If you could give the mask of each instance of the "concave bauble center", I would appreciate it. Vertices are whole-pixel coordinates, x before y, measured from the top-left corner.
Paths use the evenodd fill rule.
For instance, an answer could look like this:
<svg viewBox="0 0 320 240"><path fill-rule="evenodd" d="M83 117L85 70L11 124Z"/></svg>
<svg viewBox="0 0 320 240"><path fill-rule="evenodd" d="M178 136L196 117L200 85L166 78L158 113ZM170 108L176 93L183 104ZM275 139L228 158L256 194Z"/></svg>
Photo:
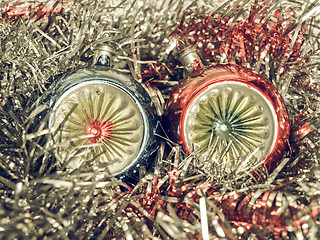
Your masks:
<svg viewBox="0 0 320 240"><path fill-rule="evenodd" d="M130 95L119 87L100 81L88 81L77 85L64 93L59 99L54 107L54 113L51 119L50 124L54 130L58 129L56 136L56 140L62 143L71 143L63 149L66 158L71 157L75 160L70 161L69 167L76 168L81 162L94 159L107 164L111 173L115 174L121 171L130 165L138 155L143 141L144 133L144 121L138 105Z"/></svg>
<svg viewBox="0 0 320 240"><path fill-rule="evenodd" d="M186 112L184 126L184 133L187 146L190 150L200 152L204 161L213 161L217 166L229 171L240 166L243 161L247 158L251 158L247 163L252 166L265 158L274 146L277 132L275 128L277 119L271 104L267 98L259 91L243 83L227 81L214 84L195 97Z"/></svg>

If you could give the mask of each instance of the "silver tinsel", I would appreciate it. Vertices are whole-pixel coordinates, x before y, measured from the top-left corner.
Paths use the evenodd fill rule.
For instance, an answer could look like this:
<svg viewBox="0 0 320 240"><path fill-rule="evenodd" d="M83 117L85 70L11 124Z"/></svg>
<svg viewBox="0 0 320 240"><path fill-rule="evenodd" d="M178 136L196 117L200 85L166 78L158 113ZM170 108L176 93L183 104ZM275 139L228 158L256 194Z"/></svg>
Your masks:
<svg viewBox="0 0 320 240"><path fill-rule="evenodd" d="M261 6L267 2L249 0L205 1L201 0L185 1L162 0L158 1L130 0L93 1L89 0L67 1L1 1L0 6L2 17L0 24L0 192L0 239L260 239L320 239L319 222L320 210L319 131L319 22L320 6L319 1L272 1L261 9L258 15L274 21L275 13L284 18L290 18L293 30L292 43L289 47L289 54L295 51L294 44L300 41L301 49L294 63L286 58L285 63L278 58L273 66L284 68L268 68L271 56L270 50L260 61L246 62L247 66L258 71L272 81L284 98L290 116L291 132L290 147L283 157L282 162L271 174L258 179L250 173L233 174L217 178L211 169L203 169L194 158L186 156L182 150L163 135L165 142L160 149L152 172L141 169L139 182L135 185L126 184L112 177L103 167L88 163L75 170L65 170L52 157L61 157L58 146L53 144L45 145L43 136L50 133L46 127L46 118L34 128L34 120L37 113L49 110L43 106L35 107L38 99L57 78L59 74L89 64L95 46L103 42L108 42L114 46L117 56L114 67L140 81L146 81L159 89L166 101L172 88L178 81L182 67L170 53L171 35L183 21L194 18L203 18L211 14L215 19L227 17L232 22L229 33L237 22L246 19L254 6ZM228 63L228 59L218 53L215 59L222 63ZM300 35L301 28L306 30Z"/></svg>

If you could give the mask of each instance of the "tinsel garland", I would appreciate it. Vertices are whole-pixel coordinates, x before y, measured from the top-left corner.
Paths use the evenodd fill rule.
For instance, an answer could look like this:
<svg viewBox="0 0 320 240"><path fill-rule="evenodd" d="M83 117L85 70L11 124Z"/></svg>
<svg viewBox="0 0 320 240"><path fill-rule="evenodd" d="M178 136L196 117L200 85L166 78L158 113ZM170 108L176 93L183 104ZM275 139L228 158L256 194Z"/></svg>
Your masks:
<svg viewBox="0 0 320 240"><path fill-rule="evenodd" d="M255 1L251 0L209 1L140 1L136 0L118 1L49 1L38 3L28 1L0 2L2 20L0 24L1 53L0 98L0 236L4 239L219 239L319 239L320 194L319 147L319 22L320 4L316 1ZM169 53L170 45L176 39L180 39L187 43L198 47L207 63L235 63L253 69L271 81L282 95L290 115L291 135L289 147L277 168L270 174L260 168L260 175L240 171L221 177L214 176L209 169L204 169L194 157L189 157L163 133L161 137L165 139L158 153L153 171L147 172L141 167L139 182L134 185L122 182L109 175L105 168L88 163L75 170L65 170L51 156L61 157L59 146L51 145L45 149L41 143L42 136L49 133L45 128L45 118L36 131L32 129L34 118L39 112L46 111L44 107L34 107L37 100L57 78L58 74L87 65L92 57L93 48L101 42L112 43L117 53L115 67L139 81L149 84L162 93L163 101L167 100L172 89L182 77L182 67L174 55Z"/></svg>

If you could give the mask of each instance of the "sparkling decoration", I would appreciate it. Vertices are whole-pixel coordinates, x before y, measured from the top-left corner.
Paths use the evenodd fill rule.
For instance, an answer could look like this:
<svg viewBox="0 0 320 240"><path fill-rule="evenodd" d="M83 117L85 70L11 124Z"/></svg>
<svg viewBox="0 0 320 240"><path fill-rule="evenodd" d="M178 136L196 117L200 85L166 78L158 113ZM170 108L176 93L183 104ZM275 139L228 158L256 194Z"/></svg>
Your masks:
<svg viewBox="0 0 320 240"><path fill-rule="evenodd" d="M204 169L210 169L218 175L223 175L240 170L246 171L258 167L262 163L266 164L268 171L272 171L285 150L289 136L289 121L285 105L280 95L270 82L252 71L235 65L218 65L205 68L199 75L190 75L175 88L168 103L165 119L165 123L168 128L168 132L176 142L181 143L189 154L199 154Z"/></svg>
<svg viewBox="0 0 320 240"><path fill-rule="evenodd" d="M320 239L320 164L319 56L319 1L211 0L159 1L128 0L96 1L82 0L72 1L56 0L40 1L18 0L0 2L1 13L0 30L0 219L0 239L241 239ZM181 131L186 140L182 148L166 132L180 128L177 122L170 129L160 124L150 100L156 100L159 114L180 80L184 78L184 67L171 49L172 43L179 40L196 49L201 60L194 62L189 66L204 78L208 66L231 66L249 70L242 72L249 79L257 79L256 73L271 85L271 94L267 90L257 91L258 85L248 91L239 89L249 84L237 81L237 88L217 82L217 89L204 88L190 104L191 108L185 119L187 131ZM229 159L233 162L224 168L218 168L204 162L206 152L195 151L189 155L184 150L196 148L195 139L215 133L222 137L211 140L218 144L235 129L225 122L229 115L222 109L232 109L230 104L236 97L243 104L235 105L233 122L242 115L239 106L252 110L252 118L268 119L269 123L257 125L241 136L257 140L247 144L245 161L236 162L230 154L226 155L227 146L210 159ZM143 135L150 137L136 167L131 172L136 181L130 183L110 173L112 165L103 153L109 149L110 153L117 154L109 148L120 143L120 129L125 128L134 136L139 135L139 128L150 125L150 132ZM123 109L117 99L123 93L129 93L128 107L132 99L142 102L141 108L131 107L137 113L129 119L139 123L140 113L145 124L132 128L110 117L93 114L92 101L100 101L103 93L107 99L117 102L110 110ZM117 77L104 70L98 77L82 78L78 76L71 86L62 81L66 73L72 73L81 66L91 70L95 57L94 48L106 42L113 46L117 56L113 58L101 58L101 65L107 66L110 59ZM268 146L272 148L273 138L284 133L290 121L290 138L280 144L275 140L274 147L288 147L270 154L264 168L257 171L253 157L267 153ZM277 91L283 100L289 118L284 121L277 118L285 109L260 103L276 101L267 98ZM128 141L123 149L134 149L135 142ZM156 159L152 168L146 168L149 158ZM119 87L110 92L104 89L110 85ZM263 134L267 129L271 135L265 139ZM200 148L208 142L196 141ZM280 124L280 128L271 128L272 124ZM156 133L156 125L164 131ZM76 91L85 91L79 97ZM195 129L192 121L199 123ZM103 78L105 83L96 83ZM258 145L262 139L265 145Z"/></svg>
<svg viewBox="0 0 320 240"><path fill-rule="evenodd" d="M66 1L52 1L52 5L50 9L45 4L39 3L30 4L26 3L25 5L21 7L17 7L21 2L22 1L18 0L13 4L8 4L3 8L2 15L2 19L4 19L12 21L17 21L19 18L27 16L27 19L34 19L37 21L43 21L49 17L54 14L58 14L62 13L66 5Z"/></svg>
<svg viewBox="0 0 320 240"><path fill-rule="evenodd" d="M256 67L265 61L271 62L276 61L283 67L279 71L280 75L289 67L284 64L287 61L293 64L301 65L304 61L300 59L301 51L301 46L303 42L304 25L303 21L296 26L290 18L286 18L283 14L291 15L285 9L281 14L281 9L265 8L271 3L265 1L260 4L255 3L250 10L250 16L235 22L233 20L235 14L242 10L242 8L236 9L234 14L230 13L232 8L228 9L227 14L214 18L215 11L210 12L209 14L203 17L199 14L197 17L192 10L185 12L177 28L172 34L175 38L180 38L189 45L196 45L204 54L208 58L214 62L223 63L238 64L247 67ZM312 10L306 8L305 14Z"/></svg>
<svg viewBox="0 0 320 240"><path fill-rule="evenodd" d="M110 164L109 169L112 174L120 172L128 166L137 156L141 147L144 134L144 122L138 106L130 96L122 90L112 85L101 82L86 82L78 85L63 94L57 102L55 109L55 114L52 120L53 129L57 129L61 130L61 134L57 133L57 138L62 138L62 141L72 141L75 146L76 156L83 160L79 161L79 164L86 159L91 159L98 155L101 162L106 162ZM70 164L77 164L73 160ZM74 106L77 107L71 112ZM68 153L70 149L65 149ZM65 117L68 119L64 122ZM59 125L63 122L63 126Z"/></svg>

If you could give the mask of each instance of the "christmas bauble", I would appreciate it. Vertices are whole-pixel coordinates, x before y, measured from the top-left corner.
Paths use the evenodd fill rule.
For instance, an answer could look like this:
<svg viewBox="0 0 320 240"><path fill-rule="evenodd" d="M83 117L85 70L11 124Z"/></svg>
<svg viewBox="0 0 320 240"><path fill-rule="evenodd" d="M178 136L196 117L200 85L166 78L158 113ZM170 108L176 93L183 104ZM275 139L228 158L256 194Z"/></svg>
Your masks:
<svg viewBox="0 0 320 240"><path fill-rule="evenodd" d="M200 63L198 58L193 58L192 53L182 57L189 63L186 68L190 72L184 80L180 82L173 92L167 106L164 118L164 123L169 134L174 141L182 145L187 153L197 155L200 161L215 163L216 168L220 168L225 173L232 172L240 167L247 166L255 167L262 162L268 167L269 171L274 168L286 149L289 132L289 121L287 111L282 98L272 83L252 70L235 65L213 65L205 67Z"/></svg>
<svg viewBox="0 0 320 240"><path fill-rule="evenodd" d="M122 178L136 175L142 165L148 167L151 163L151 156L159 146L159 139L155 136L159 119L156 108L147 91L142 85L130 77L110 68L110 56L100 49L94 57L95 66L79 69L70 73L62 74L55 83L40 100L38 104L48 104L50 111L48 124L57 146L62 149L60 159L67 161L66 167L74 169L79 167L84 161L95 161L105 165L112 175Z"/></svg>

